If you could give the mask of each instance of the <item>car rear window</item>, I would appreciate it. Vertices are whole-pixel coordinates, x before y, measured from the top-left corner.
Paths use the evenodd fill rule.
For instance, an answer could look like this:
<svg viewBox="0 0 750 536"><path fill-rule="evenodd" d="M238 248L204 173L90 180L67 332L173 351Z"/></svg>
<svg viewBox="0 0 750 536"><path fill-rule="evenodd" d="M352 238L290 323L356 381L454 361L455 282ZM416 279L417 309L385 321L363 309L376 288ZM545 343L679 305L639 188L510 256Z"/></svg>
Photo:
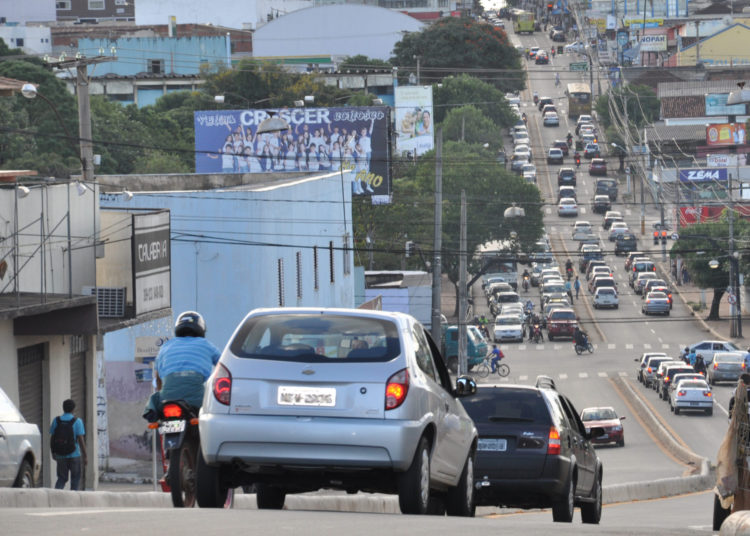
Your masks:
<svg viewBox="0 0 750 536"><path fill-rule="evenodd" d="M572 311L553 311L550 315L550 320L576 320L575 313Z"/></svg>
<svg viewBox="0 0 750 536"><path fill-rule="evenodd" d="M744 357L739 355L733 354L719 354L715 357L714 361L718 362L737 363L741 363L745 361Z"/></svg>
<svg viewBox="0 0 750 536"><path fill-rule="evenodd" d="M393 322L383 319L342 315L298 314L282 314L278 315L259 315L247 319L240 328L230 344L230 349L235 356L243 358L308 362L327 362L334 359L338 362L372 362L389 361L398 356L401 351L397 326Z"/></svg>
<svg viewBox="0 0 750 536"><path fill-rule="evenodd" d="M536 390L493 387L480 387L473 396L462 399L462 404L471 418L476 423L531 422L541 424L551 424L548 408L541 393Z"/></svg>
<svg viewBox="0 0 750 536"><path fill-rule="evenodd" d="M602 185L600 186L607 187L607 188L616 186L616 181L612 179L607 179L601 180L597 181L597 186ZM596 160L597 163L605 163L604 160Z"/></svg>
<svg viewBox="0 0 750 536"><path fill-rule="evenodd" d="M635 271L644 271L651 270L654 266L654 264L650 262L639 262L635 264Z"/></svg>

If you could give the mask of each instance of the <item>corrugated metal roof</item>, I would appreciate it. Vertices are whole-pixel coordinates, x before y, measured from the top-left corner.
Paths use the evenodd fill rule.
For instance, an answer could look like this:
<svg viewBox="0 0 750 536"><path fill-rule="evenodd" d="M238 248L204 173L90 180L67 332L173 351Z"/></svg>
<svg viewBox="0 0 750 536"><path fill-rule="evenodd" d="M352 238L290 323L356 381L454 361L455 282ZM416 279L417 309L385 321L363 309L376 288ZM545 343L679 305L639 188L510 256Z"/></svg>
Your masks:
<svg viewBox="0 0 750 536"><path fill-rule="evenodd" d="M669 97L702 96L708 93L727 93L737 89L737 83L743 81L743 79L737 79L735 80L718 80L667 82L659 83L657 87L657 94L660 99Z"/></svg>
<svg viewBox="0 0 750 536"><path fill-rule="evenodd" d="M668 141L673 139L689 141L705 140L706 136L706 124L690 125L671 125L657 124L649 126L646 130L649 142Z"/></svg>

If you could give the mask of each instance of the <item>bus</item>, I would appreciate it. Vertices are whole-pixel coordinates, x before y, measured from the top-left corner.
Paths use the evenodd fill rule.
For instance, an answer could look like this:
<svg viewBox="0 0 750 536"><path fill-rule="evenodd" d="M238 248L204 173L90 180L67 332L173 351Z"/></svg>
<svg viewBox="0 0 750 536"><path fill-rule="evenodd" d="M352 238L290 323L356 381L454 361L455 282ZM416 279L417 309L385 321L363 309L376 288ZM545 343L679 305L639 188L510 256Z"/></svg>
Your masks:
<svg viewBox="0 0 750 536"><path fill-rule="evenodd" d="M512 12L513 28L515 33L517 34L525 32L532 33L535 31L535 21L534 14L530 12L521 10L515 10Z"/></svg>
<svg viewBox="0 0 750 536"><path fill-rule="evenodd" d="M592 98L590 84L582 83L569 83L565 92L568 102L568 114L569 118L576 118L582 114L586 114L590 115L592 110Z"/></svg>

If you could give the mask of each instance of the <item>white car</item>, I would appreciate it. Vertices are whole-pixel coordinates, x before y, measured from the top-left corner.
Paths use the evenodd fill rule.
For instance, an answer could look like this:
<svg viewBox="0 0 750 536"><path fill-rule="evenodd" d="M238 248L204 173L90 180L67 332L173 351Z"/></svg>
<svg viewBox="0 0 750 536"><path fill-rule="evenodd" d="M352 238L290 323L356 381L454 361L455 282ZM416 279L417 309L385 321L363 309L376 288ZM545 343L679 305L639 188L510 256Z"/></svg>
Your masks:
<svg viewBox="0 0 750 536"><path fill-rule="evenodd" d="M669 399L670 409L677 415L683 410L688 410L703 411L709 416L713 414L713 398L711 389L705 380L690 379L692 380L682 380L672 389L670 389Z"/></svg>
<svg viewBox="0 0 750 536"><path fill-rule="evenodd" d="M609 308L618 309L619 305L619 298L616 289L609 287L598 287L595 292L593 302L595 309L606 307Z"/></svg>
<svg viewBox="0 0 750 536"><path fill-rule="evenodd" d="M565 45L564 49L566 53L584 53L586 48L585 43L580 41L571 43Z"/></svg>
<svg viewBox="0 0 750 536"><path fill-rule="evenodd" d="M508 340L523 342L523 325L521 317L515 314L501 314L496 317L493 329L493 338L495 342L508 341Z"/></svg>
<svg viewBox="0 0 750 536"><path fill-rule="evenodd" d="M588 231L592 231L592 227L589 221L583 220L578 220L572 225L573 229L573 234L574 234L579 231L583 230Z"/></svg>
<svg viewBox="0 0 750 536"><path fill-rule="evenodd" d="M587 276L587 280L590 281L598 277L613 277L613 273L610 267L605 265L606 266L597 266L592 268L591 272L589 272Z"/></svg>
<svg viewBox="0 0 750 536"><path fill-rule="evenodd" d="M576 200L572 198L562 198L558 204L558 216L578 216L578 209Z"/></svg>
<svg viewBox="0 0 750 536"><path fill-rule="evenodd" d="M622 235L630 232L627 222L619 221L611 224L609 235L609 241L611 242L615 241L618 235Z"/></svg>
<svg viewBox="0 0 750 536"><path fill-rule="evenodd" d="M519 156L525 158L527 162L530 162L532 158L532 154L529 146L524 144L520 145L517 145L514 150L513 157Z"/></svg>
<svg viewBox="0 0 750 536"><path fill-rule="evenodd" d="M550 111L545 114L543 120L543 126L559 126L560 122L557 113Z"/></svg>
<svg viewBox="0 0 750 536"><path fill-rule="evenodd" d="M517 134L519 135L514 136L514 146L516 147L520 145L525 145L530 146L531 142L530 143L530 139L527 135L521 134Z"/></svg>
<svg viewBox="0 0 750 536"><path fill-rule="evenodd" d="M688 346L691 351L695 351L696 356L701 356L704 362L707 365L713 362L714 354L720 352L737 352L742 350L733 343L729 341L711 340L704 340Z"/></svg>

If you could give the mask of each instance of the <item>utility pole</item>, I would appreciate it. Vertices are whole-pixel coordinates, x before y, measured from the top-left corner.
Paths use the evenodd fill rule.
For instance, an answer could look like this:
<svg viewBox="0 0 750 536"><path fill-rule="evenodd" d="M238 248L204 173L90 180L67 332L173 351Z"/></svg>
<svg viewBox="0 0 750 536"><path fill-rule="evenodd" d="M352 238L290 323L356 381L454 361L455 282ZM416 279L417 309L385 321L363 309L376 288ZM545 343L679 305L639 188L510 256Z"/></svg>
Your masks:
<svg viewBox="0 0 750 536"><path fill-rule="evenodd" d="M641 177L641 190L640 194L641 212L641 232L642 236L645 235L645 207L644 188L649 166L649 157L647 136L647 132L644 127L644 145L645 149L644 156L644 168L643 173Z"/></svg>
<svg viewBox="0 0 750 536"><path fill-rule="evenodd" d="M442 235L442 128L438 127L436 133L435 147L436 167L435 185L434 232L433 273L431 333L436 344L440 343L442 334L441 315L441 259Z"/></svg>
<svg viewBox="0 0 750 536"><path fill-rule="evenodd" d="M459 315L458 332L459 339L458 354L458 374L460 375L468 373L467 360L467 324L468 320L467 315L467 263L467 246L466 199L465 190L462 189L461 194L460 229L459 262L459 292L458 297L459 301L458 306Z"/></svg>

